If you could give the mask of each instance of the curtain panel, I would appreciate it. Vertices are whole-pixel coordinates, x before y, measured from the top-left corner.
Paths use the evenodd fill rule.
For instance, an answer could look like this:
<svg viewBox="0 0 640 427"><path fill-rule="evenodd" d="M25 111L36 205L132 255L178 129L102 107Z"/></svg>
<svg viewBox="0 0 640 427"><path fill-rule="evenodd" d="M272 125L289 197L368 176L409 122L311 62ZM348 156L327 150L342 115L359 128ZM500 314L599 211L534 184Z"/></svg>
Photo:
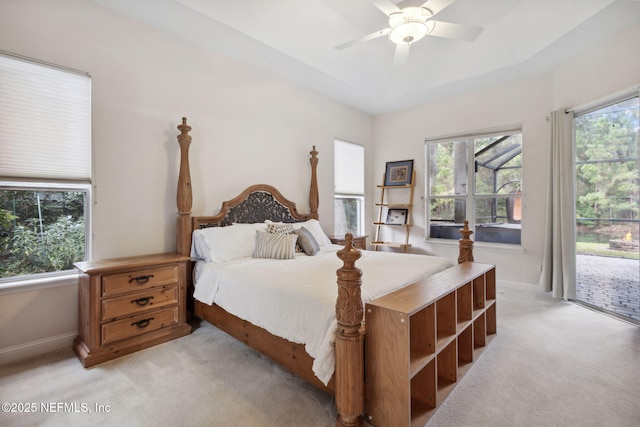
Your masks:
<svg viewBox="0 0 640 427"><path fill-rule="evenodd" d="M542 271L539 282L545 291L551 291L554 297L569 300L576 298L575 255L575 178L573 131L573 113L562 110L553 111L550 116L550 149L548 155L548 171L546 223Z"/></svg>

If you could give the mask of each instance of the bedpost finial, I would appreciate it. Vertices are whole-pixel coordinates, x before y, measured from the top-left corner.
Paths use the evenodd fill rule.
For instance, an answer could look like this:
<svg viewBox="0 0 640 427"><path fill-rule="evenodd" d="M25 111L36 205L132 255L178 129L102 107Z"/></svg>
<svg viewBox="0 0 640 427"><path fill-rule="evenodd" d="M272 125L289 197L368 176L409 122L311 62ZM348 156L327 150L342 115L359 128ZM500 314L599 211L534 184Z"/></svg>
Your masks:
<svg viewBox="0 0 640 427"><path fill-rule="evenodd" d="M344 266L351 269L355 269L355 262L362 256L361 252L353 247L353 236L350 232L345 235L345 247L337 252L338 257L344 262Z"/></svg>
<svg viewBox="0 0 640 427"><path fill-rule="evenodd" d="M181 134L181 136L186 135L188 136L188 132L192 129L187 123L187 119L186 117L182 117L182 124L177 126L178 130L180 130Z"/></svg>
<svg viewBox="0 0 640 427"><path fill-rule="evenodd" d="M311 153L311 158L309 159L311 167L311 179L309 197L309 202L310 214L313 219L318 219L319 195L318 185L317 180L317 167L318 161L316 147L314 144Z"/></svg>
<svg viewBox="0 0 640 427"><path fill-rule="evenodd" d="M465 220L464 223L463 228L459 230L462 237L459 241L459 250L458 263L462 263L466 261L474 262L473 253L473 242L470 238L470 236L473 232L468 226L468 220Z"/></svg>

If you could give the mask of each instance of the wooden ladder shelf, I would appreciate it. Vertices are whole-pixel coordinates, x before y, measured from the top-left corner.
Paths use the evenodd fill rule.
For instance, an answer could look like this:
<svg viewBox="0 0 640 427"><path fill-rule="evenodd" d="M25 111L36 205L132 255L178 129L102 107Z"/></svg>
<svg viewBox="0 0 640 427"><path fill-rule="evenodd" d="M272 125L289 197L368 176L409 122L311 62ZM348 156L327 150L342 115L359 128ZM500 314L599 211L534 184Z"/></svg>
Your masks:
<svg viewBox="0 0 640 427"><path fill-rule="evenodd" d="M412 216L413 200L415 184L415 171L413 171L410 184L398 186L390 186L384 185L385 181L385 176L383 175L383 185L376 186L380 189L380 202L375 204L378 209L378 216L377 221L373 223L375 230L375 237L371 244L376 251L383 246L394 248L400 248L406 253L411 246L409 242L409 237L412 224L411 220ZM399 241L391 241L383 240L381 234L381 229L386 227L393 229L401 228L404 229L404 239ZM403 196L406 203L389 203L389 192L393 190L397 197ZM397 210L405 215L394 216L389 215L392 210Z"/></svg>

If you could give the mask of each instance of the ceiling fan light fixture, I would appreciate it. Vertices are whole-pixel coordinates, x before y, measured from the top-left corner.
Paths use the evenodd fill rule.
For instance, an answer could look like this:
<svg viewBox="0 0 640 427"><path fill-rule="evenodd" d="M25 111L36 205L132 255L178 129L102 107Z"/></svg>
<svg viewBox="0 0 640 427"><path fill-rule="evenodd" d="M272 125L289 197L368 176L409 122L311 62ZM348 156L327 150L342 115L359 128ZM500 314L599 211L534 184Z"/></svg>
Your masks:
<svg viewBox="0 0 640 427"><path fill-rule="evenodd" d="M432 15L428 9L420 7L407 7L396 13L389 14L389 23L390 31L388 36L391 41L397 44L411 44L425 37L433 28L432 22L427 21Z"/></svg>
<svg viewBox="0 0 640 427"><path fill-rule="evenodd" d="M419 40L426 36L428 28L424 22L418 21L408 21L392 28L389 34L389 39L393 42L397 44L407 43L410 44Z"/></svg>

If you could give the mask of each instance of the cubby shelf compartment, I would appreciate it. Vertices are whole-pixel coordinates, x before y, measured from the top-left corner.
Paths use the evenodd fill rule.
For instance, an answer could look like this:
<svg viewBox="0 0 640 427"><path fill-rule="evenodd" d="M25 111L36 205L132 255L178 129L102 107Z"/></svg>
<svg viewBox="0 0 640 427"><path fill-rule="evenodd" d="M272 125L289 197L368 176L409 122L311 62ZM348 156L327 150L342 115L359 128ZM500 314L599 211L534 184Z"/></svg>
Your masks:
<svg viewBox="0 0 640 427"><path fill-rule="evenodd" d="M473 333L472 326L470 323L465 329L461 331L457 338L458 354L458 369L462 370L468 367L472 364L474 360L473 355L474 355L473 350L474 349L473 342Z"/></svg>
<svg viewBox="0 0 640 427"><path fill-rule="evenodd" d="M432 304L410 317L409 339L410 355L410 371L412 375L434 358L436 344L435 346L434 311L434 305Z"/></svg>
<svg viewBox="0 0 640 427"><path fill-rule="evenodd" d="M468 326L471 322L473 313L472 306L472 287L470 283L467 283L456 290L457 325L457 330L460 331Z"/></svg>
<svg viewBox="0 0 640 427"><path fill-rule="evenodd" d="M427 278L366 304L366 396L365 409L367 422L375 426L423 426L496 334L495 267L491 265L467 262Z"/></svg>
<svg viewBox="0 0 640 427"><path fill-rule="evenodd" d="M441 403L451 390L457 381L457 359L456 342L453 341L437 354L437 388L438 392L437 399L437 404Z"/></svg>
<svg viewBox="0 0 640 427"><path fill-rule="evenodd" d="M440 350L449 344L449 343L456 334L456 316L455 291L442 297L435 303L436 307L437 349Z"/></svg>
<svg viewBox="0 0 640 427"><path fill-rule="evenodd" d="M436 376L436 362L433 358L430 363L427 365L414 376L410 379L411 413L411 424L424 425L424 423L418 424L422 419L427 420L436 407L437 392L436 387L437 383Z"/></svg>

